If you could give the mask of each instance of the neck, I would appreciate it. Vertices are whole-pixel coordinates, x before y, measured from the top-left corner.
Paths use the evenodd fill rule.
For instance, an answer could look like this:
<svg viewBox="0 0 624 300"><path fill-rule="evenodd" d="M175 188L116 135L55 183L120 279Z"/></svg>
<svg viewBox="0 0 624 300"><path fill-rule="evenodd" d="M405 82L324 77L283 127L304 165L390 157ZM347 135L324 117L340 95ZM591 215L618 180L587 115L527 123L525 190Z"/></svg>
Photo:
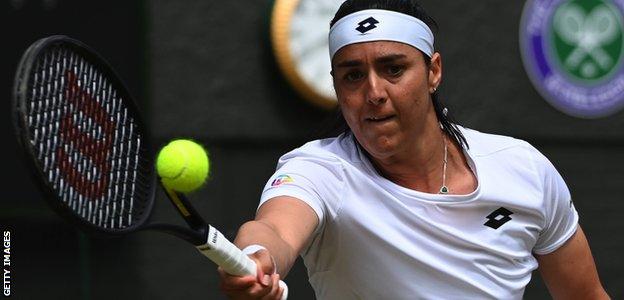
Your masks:
<svg viewBox="0 0 624 300"><path fill-rule="evenodd" d="M370 159L381 175L394 182L402 186L419 191L438 194L442 185L442 179L444 175L444 148L446 138L445 133L440 129L437 120L420 135L418 139L414 139L413 143L406 145L403 150L388 157L376 158L369 155ZM452 146L454 143L446 141L448 148L448 163L447 170L450 168ZM446 176L448 181L448 173Z"/></svg>

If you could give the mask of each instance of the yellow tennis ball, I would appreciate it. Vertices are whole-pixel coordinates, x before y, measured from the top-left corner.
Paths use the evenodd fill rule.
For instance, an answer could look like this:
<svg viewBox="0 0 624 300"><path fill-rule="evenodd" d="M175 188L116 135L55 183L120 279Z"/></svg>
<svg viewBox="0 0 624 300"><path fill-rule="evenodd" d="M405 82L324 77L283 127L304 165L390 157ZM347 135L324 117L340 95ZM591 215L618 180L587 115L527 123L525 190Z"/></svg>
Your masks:
<svg viewBox="0 0 624 300"><path fill-rule="evenodd" d="M157 171L163 183L168 187L176 191L185 193L193 191L202 186L208 176L210 165L208 155L202 146L190 140L182 139L172 141L160 150L156 162Z"/></svg>

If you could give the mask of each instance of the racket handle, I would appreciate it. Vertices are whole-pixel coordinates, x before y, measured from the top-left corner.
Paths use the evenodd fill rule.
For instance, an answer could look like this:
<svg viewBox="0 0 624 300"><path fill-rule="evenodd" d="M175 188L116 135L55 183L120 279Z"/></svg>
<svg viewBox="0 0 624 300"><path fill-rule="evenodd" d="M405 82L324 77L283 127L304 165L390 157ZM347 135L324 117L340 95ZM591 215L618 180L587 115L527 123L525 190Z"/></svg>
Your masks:
<svg viewBox="0 0 624 300"><path fill-rule="evenodd" d="M196 246L197 249L204 255L221 267L226 273L237 276L245 276L249 275L254 276L257 274L257 267L254 261L245 254L237 247L223 236L223 234L213 227L209 225L207 241L204 245ZM280 280L279 284L282 289L283 287L282 300L286 300L288 295L288 288L285 282Z"/></svg>

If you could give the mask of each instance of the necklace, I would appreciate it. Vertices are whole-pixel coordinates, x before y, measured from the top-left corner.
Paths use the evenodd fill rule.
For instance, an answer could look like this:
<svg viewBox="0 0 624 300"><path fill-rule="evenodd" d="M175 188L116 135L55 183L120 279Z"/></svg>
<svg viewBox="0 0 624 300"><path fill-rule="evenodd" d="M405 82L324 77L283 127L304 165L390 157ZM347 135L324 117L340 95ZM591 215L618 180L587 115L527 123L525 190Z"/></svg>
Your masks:
<svg viewBox="0 0 624 300"><path fill-rule="evenodd" d="M444 142L444 153L443 168L442 185L439 192L441 194L446 194L449 192L449 188L446 185L446 177L447 163L447 159L448 153L446 139L443 138Z"/></svg>

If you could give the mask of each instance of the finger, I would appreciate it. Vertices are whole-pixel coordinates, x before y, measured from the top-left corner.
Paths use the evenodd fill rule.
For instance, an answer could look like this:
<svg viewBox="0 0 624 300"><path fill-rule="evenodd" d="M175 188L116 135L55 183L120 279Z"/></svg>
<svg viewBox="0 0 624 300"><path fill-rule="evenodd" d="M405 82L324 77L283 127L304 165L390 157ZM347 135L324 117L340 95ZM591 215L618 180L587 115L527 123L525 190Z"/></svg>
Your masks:
<svg viewBox="0 0 624 300"><path fill-rule="evenodd" d="M260 285L256 283L255 278L253 280L240 284L235 285L226 283L224 282L220 282L219 285L220 290L225 292L228 291L244 291L254 286L255 285Z"/></svg>
<svg viewBox="0 0 624 300"><path fill-rule="evenodd" d="M225 285L234 287L238 289L244 289L256 283L256 277L248 276L240 277L228 275L223 276L221 282Z"/></svg>
<svg viewBox="0 0 624 300"><path fill-rule="evenodd" d="M272 288L270 292L261 299L266 300L277 300L281 299L281 289L279 285L280 278L279 274L274 274L272 277Z"/></svg>
<svg viewBox="0 0 624 300"><path fill-rule="evenodd" d="M255 281L255 277L254 279L245 282L234 284L227 283L223 281L219 283L219 288L223 291L244 291L254 286L255 285L260 285Z"/></svg>
<svg viewBox="0 0 624 300"><path fill-rule="evenodd" d="M244 290L252 286L257 282L255 277L251 276L242 276L242 277L230 275L228 274L220 268L218 270L221 278L220 287L224 290Z"/></svg>
<svg viewBox="0 0 624 300"><path fill-rule="evenodd" d="M281 300L283 297L284 292L284 288L280 287L279 290L277 297L275 299Z"/></svg>
<svg viewBox="0 0 624 300"><path fill-rule="evenodd" d="M264 286L259 284L256 284L252 287L247 290L247 293L251 298L256 299L260 299L270 293L273 287L273 285L271 281L268 286Z"/></svg>
<svg viewBox="0 0 624 300"><path fill-rule="evenodd" d="M271 274L275 273L275 263L273 259L273 258L268 251L263 249L256 252L250 255L250 259L251 258L256 261L258 268L262 273L262 275L267 274Z"/></svg>
<svg viewBox="0 0 624 300"><path fill-rule="evenodd" d="M258 282L265 287L270 285L271 281L271 277L272 276L268 275L272 273L265 273L259 263L257 263L257 274L256 278L257 282Z"/></svg>

